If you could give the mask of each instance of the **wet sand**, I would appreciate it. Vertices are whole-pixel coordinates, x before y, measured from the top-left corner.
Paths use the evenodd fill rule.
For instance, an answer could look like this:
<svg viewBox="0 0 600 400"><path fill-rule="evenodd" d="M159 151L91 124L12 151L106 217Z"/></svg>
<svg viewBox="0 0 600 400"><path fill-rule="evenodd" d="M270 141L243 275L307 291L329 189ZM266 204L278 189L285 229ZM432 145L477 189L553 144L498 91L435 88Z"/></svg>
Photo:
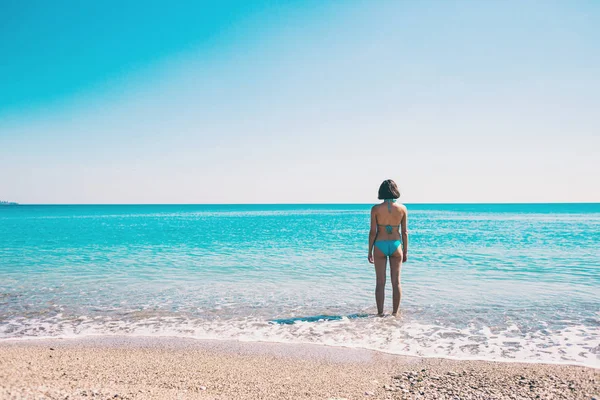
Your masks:
<svg viewBox="0 0 600 400"><path fill-rule="evenodd" d="M165 338L90 337L92 338L13 341L0 341L0 399L318 399L596 399L600 400L600 370L581 366L471 361L395 356L372 351L321 346L266 343L248 343Z"/></svg>

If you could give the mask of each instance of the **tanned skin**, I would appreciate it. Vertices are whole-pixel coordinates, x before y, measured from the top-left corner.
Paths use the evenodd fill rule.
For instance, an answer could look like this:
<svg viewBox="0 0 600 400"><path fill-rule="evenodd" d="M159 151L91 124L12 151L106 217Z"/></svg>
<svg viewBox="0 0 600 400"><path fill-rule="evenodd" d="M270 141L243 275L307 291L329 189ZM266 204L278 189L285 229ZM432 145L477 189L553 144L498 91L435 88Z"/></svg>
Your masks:
<svg viewBox="0 0 600 400"><path fill-rule="evenodd" d="M375 265L376 277L376 288L375 293L378 315L383 316L385 293L386 271L386 265L389 258L391 278L391 282L393 290L393 310L392 315L397 316L401 298L401 293L400 276L402 263L407 261L408 255L407 210L405 206L399 203L390 203L391 213L388 209L388 203L385 201L372 207L369 237L368 261ZM378 240L397 240L401 239L402 245L388 258L373 244ZM388 234L383 227L377 225L390 225L395 226L400 225L400 229L394 229L392 233Z"/></svg>

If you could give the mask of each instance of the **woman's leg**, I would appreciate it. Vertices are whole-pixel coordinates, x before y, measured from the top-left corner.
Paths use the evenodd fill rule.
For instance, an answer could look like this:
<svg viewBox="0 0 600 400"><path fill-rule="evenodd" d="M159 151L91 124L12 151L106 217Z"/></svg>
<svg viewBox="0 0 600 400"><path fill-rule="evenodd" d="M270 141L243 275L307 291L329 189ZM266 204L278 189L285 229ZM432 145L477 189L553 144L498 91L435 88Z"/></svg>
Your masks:
<svg viewBox="0 0 600 400"><path fill-rule="evenodd" d="M396 252L389 258L390 262L391 277L391 281L393 292L393 311L392 315L396 316L397 315L401 299L401 286L400 282L402 259L402 253Z"/></svg>
<svg viewBox="0 0 600 400"><path fill-rule="evenodd" d="M375 248L374 255L374 262L376 274L376 286L375 295L378 313L379 317L383 315L384 304L385 294L386 270L387 258L378 248Z"/></svg>

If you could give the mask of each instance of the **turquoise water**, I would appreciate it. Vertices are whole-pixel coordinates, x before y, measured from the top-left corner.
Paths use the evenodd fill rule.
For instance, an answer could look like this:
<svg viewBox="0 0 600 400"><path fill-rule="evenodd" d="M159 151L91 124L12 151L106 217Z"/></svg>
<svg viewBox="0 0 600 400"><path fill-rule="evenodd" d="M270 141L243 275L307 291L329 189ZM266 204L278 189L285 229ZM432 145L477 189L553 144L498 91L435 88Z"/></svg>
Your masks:
<svg viewBox="0 0 600 400"><path fill-rule="evenodd" d="M366 257L370 205L184 205L104 206L0 206L0 338L20 338L85 335L154 335L308 343L367 348L400 354L468 358L575 363L599 367L600 357L600 204L534 204L526 205L409 205L410 253L402 272L402 318L375 318L374 272ZM391 289L387 287L386 312L391 311Z"/></svg>

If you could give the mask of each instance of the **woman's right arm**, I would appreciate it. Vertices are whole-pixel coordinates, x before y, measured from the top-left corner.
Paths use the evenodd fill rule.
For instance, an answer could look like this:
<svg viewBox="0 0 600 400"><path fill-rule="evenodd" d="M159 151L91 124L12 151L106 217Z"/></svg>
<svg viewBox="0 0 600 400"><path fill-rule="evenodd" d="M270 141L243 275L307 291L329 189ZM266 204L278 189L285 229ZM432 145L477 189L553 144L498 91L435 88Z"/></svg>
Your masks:
<svg viewBox="0 0 600 400"><path fill-rule="evenodd" d="M407 262L408 252L408 239L407 218L407 210L405 206L404 208L404 213L403 217L401 221L401 234L402 238L403 254L403 262Z"/></svg>

